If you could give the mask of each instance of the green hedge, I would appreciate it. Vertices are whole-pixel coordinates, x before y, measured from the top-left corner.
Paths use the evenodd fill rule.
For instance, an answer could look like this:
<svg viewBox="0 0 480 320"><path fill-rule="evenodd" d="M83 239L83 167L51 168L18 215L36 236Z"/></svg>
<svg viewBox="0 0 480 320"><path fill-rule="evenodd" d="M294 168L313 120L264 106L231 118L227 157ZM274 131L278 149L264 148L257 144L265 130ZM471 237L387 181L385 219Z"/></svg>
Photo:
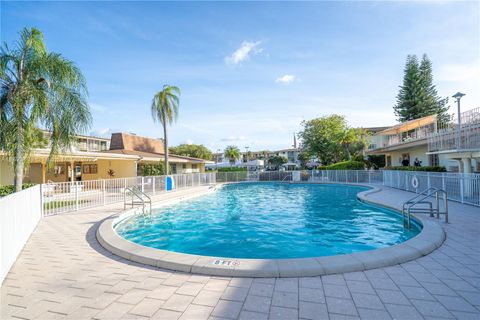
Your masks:
<svg viewBox="0 0 480 320"><path fill-rule="evenodd" d="M362 170L365 168L365 164L363 162L357 161L343 161L345 162L340 162L327 166L325 166L317 167L318 170Z"/></svg>
<svg viewBox="0 0 480 320"><path fill-rule="evenodd" d="M218 172L234 172L247 171L247 168L245 167L224 167L222 168L218 168Z"/></svg>
<svg viewBox="0 0 480 320"><path fill-rule="evenodd" d="M385 167L384 170L390 170L409 171L419 171L438 172L445 172L447 171L445 167L441 166L423 166L419 167L413 166L394 166L390 167Z"/></svg>
<svg viewBox="0 0 480 320"><path fill-rule="evenodd" d="M14 186L12 185L7 185L3 186L0 186L0 197L6 196L12 193L14 193ZM25 183L22 185L22 189L26 189L31 187L35 185L36 184L30 183Z"/></svg>

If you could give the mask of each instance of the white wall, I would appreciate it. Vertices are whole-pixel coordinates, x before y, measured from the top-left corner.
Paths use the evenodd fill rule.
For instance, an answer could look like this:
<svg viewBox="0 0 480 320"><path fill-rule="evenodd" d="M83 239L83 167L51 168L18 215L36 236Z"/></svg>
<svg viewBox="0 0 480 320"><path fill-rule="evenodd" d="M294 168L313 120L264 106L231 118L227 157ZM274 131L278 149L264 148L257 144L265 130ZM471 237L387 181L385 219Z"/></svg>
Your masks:
<svg viewBox="0 0 480 320"><path fill-rule="evenodd" d="M0 198L0 263L1 265L0 282L1 284L35 228L42 217L41 204L40 184L36 186L26 189L18 193L15 193L5 197Z"/></svg>

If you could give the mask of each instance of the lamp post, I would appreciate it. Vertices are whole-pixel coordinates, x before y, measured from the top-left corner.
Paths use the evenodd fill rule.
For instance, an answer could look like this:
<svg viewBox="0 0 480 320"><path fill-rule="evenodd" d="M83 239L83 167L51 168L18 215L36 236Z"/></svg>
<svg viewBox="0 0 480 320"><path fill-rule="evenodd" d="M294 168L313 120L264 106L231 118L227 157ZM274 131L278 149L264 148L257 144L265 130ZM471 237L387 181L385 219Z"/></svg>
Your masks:
<svg viewBox="0 0 480 320"><path fill-rule="evenodd" d="M458 127L462 126L461 125L461 116L460 105L460 101L463 96L465 96L466 95L460 92L455 93L452 97L456 99L457 105L457 118Z"/></svg>
<svg viewBox="0 0 480 320"><path fill-rule="evenodd" d="M463 96L465 96L466 95L460 92L455 93L452 97L456 99L457 105L457 133L456 146L457 150L460 149L461 135L461 116L460 101Z"/></svg>

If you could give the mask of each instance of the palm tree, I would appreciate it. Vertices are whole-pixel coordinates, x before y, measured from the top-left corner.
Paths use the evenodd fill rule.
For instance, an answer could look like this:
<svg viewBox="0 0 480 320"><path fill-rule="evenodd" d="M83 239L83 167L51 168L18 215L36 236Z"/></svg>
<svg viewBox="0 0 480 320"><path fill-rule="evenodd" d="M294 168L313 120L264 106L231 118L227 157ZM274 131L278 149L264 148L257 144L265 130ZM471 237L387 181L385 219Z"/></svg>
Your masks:
<svg viewBox="0 0 480 320"><path fill-rule="evenodd" d="M75 140L75 135L88 129L91 122L91 116L86 99L88 94L85 80L81 72L74 64L57 53L48 52L45 46L43 34L35 28L29 29L24 28L20 33L20 40L11 48L4 44L1 49L0 65L0 149L4 150L14 167L14 186L16 192L21 191L24 171L29 162L31 151L37 143L41 132L38 126L43 126L46 130L51 131L51 150L47 161L48 165L61 148L70 148Z"/></svg>
<svg viewBox="0 0 480 320"><path fill-rule="evenodd" d="M164 150L165 172L167 176L169 174L168 149L167 126L172 124L178 118L180 89L175 86L164 85L163 90L156 93L152 101L151 108L151 112L153 120L156 121L158 120L161 124L163 128L164 132Z"/></svg>
<svg viewBox="0 0 480 320"><path fill-rule="evenodd" d="M231 167L234 163L235 165L235 161L240 158L240 150L238 147L234 146L227 146L224 151L224 156L229 159L229 160Z"/></svg>

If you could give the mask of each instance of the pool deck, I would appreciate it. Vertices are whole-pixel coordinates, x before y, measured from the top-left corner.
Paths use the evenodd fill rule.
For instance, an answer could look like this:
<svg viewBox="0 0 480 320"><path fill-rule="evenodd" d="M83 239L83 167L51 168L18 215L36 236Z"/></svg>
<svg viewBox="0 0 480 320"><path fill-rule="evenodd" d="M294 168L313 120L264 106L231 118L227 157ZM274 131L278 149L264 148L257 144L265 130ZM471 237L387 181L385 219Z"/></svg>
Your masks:
<svg viewBox="0 0 480 320"><path fill-rule="evenodd" d="M450 224L426 216L427 221L438 223L446 231L446 239L442 246L426 256L398 265L370 270L313 277L291 278L244 278L218 277L177 272L142 265L111 254L98 243L95 234L102 220L123 210L123 204L113 205L45 218L41 220L1 287L1 319L193 319L359 319L441 319L445 318L480 319L480 208L450 202ZM366 195L367 200L397 208L414 194L381 186L382 191ZM205 191L203 187L171 193L170 197ZM168 201L167 196L162 195L162 201Z"/></svg>

